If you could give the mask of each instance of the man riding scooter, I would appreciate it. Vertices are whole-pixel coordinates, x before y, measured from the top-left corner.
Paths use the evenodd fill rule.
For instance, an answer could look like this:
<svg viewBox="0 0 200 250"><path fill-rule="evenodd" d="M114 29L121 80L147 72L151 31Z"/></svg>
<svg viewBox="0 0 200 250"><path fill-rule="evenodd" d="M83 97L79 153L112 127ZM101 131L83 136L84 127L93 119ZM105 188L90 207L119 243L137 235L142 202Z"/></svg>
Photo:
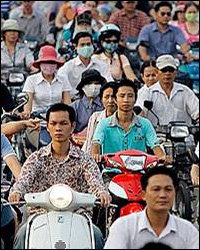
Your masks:
<svg viewBox="0 0 200 250"><path fill-rule="evenodd" d="M102 206L106 206L110 204L111 199L103 183L98 167L90 156L81 151L78 147L74 146L70 141L70 137L75 127L75 112L73 108L65 104L61 104L59 103L52 106L47 112L47 127L52 139L52 143L36 152L29 157L23 166L21 174L11 190L9 198L9 202L18 202L27 193L41 192L58 183L68 185L76 191L86 193L94 193L101 201ZM16 236L16 240L14 244L14 249L24 249L26 225L21 227ZM102 249L104 244L101 233L98 228L94 226L94 232L96 244L96 248Z"/></svg>

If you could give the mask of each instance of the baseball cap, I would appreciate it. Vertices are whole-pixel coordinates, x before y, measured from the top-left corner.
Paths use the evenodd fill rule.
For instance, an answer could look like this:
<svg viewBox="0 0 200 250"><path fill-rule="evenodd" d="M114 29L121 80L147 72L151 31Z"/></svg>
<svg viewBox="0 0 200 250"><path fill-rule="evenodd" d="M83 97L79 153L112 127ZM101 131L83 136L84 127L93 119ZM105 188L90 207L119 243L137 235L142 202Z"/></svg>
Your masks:
<svg viewBox="0 0 200 250"><path fill-rule="evenodd" d="M177 69L177 61L173 56L169 55L163 55L159 57L158 58L156 62L156 65L159 70L160 70L166 67L174 67L172 68Z"/></svg>

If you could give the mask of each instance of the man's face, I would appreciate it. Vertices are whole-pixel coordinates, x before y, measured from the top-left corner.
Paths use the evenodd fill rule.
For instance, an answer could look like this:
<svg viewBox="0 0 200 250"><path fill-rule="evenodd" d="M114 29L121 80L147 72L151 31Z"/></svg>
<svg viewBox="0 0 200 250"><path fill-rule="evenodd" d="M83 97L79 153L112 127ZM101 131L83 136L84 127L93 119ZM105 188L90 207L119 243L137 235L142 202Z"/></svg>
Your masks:
<svg viewBox="0 0 200 250"><path fill-rule="evenodd" d="M52 138L52 141L59 142L61 143L66 141L69 140L70 136L71 136L71 132L73 132L75 125L76 124L71 124L71 122L69 118L69 113L66 111L60 111L56 112L51 112L50 114L49 121L47 125L48 132L49 132Z"/></svg>
<svg viewBox="0 0 200 250"><path fill-rule="evenodd" d="M116 102L119 110L123 111L124 112L133 112L134 105L135 101L135 96L134 89L131 87L125 86L118 88L118 92L116 98Z"/></svg>
<svg viewBox="0 0 200 250"><path fill-rule="evenodd" d="M159 175L155 175L149 178L148 185L145 192L144 196L147 204L148 209L153 211L160 212L167 212L172 208L175 196L175 190L172 179L169 176L160 174Z"/></svg>
<svg viewBox="0 0 200 250"><path fill-rule="evenodd" d="M125 10L126 11L130 12L134 12L136 6L138 2L139 1L122 1L122 4Z"/></svg>
<svg viewBox="0 0 200 250"><path fill-rule="evenodd" d="M114 113L116 110L117 109L116 104L114 100L114 96L113 89L111 88L107 88L109 89L106 89L103 93L102 101L104 108L110 112Z"/></svg>
<svg viewBox="0 0 200 250"><path fill-rule="evenodd" d="M32 8L34 1L22 1L22 5L24 9L28 10L32 9Z"/></svg>
<svg viewBox="0 0 200 250"><path fill-rule="evenodd" d="M90 37L82 37L84 38L80 38L77 46L76 49L81 48L85 46L91 46L93 44Z"/></svg>
<svg viewBox="0 0 200 250"><path fill-rule="evenodd" d="M171 83L172 85L176 77L176 73L177 71L172 67L169 66L164 68L160 70L159 69L158 78L158 80L162 83L167 84Z"/></svg>
<svg viewBox="0 0 200 250"><path fill-rule="evenodd" d="M161 7L157 13L156 14L156 18L157 22L162 24L164 25L168 24L168 23L171 19L171 14L172 16L171 9L168 7Z"/></svg>

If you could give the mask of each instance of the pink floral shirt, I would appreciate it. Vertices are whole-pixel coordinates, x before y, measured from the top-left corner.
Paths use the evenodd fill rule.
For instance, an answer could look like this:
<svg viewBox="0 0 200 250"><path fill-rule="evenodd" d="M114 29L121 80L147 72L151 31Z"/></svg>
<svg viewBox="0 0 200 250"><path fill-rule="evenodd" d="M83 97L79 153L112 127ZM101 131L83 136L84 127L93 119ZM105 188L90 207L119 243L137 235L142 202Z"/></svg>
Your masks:
<svg viewBox="0 0 200 250"><path fill-rule="evenodd" d="M106 191L106 189L102 179L100 171L95 161L87 154L82 151L76 146L70 143L70 148L69 155L62 161L58 160L53 157L51 143L47 146L42 148L38 151L34 152L26 161L22 168L21 174L12 188L10 193L16 192L22 195L22 198L26 193L33 192L41 192L46 190L52 186L52 185L62 183L70 186L74 190L78 192L88 193L92 193L99 197L100 193Z"/></svg>

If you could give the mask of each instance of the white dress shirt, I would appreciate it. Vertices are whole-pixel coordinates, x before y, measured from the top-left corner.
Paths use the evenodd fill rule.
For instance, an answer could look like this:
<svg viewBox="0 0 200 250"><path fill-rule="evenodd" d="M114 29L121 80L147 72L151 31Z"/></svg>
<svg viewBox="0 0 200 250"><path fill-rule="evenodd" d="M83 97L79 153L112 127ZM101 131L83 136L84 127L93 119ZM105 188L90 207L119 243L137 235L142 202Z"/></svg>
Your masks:
<svg viewBox="0 0 200 250"><path fill-rule="evenodd" d="M32 109L32 112L39 111L47 110L50 106L56 103L58 103L62 101L63 92L71 91L71 87L64 82L64 80L61 76L55 75L55 77L51 84L47 81L44 78L41 72L40 73L34 74L28 77L27 77L23 90L25 92L29 92L34 94Z"/></svg>
<svg viewBox="0 0 200 250"><path fill-rule="evenodd" d="M165 92L162 88L159 82L143 91L139 93L137 101L135 106L140 106L144 111L147 115L147 117L152 123L155 127L157 124L157 120L153 114L144 108L144 101L146 100L153 101L153 110L159 118L161 125L167 125L173 121L185 121L189 125L191 125L192 119L197 119L199 112L199 100L196 96L193 91L186 86L175 82L169 98L167 96Z"/></svg>
<svg viewBox="0 0 200 250"><path fill-rule="evenodd" d="M108 81L113 81L113 79L109 70L109 68L106 63L103 62L97 59L95 59L91 58L91 61L89 65L87 66L84 65L79 56L67 62L59 69L58 74L59 75L63 75L61 76L65 77L66 81L72 88L70 95L72 98L73 99L78 92L76 89L76 88L80 82L81 81L82 73L89 69L95 69L99 71L104 78Z"/></svg>
<svg viewBox="0 0 200 250"><path fill-rule="evenodd" d="M169 219L167 224L165 228L159 236L156 235L150 224L146 214L146 210L136 213L131 214L120 218L114 222L110 229L110 233L106 243L104 249L139 249L143 247L148 243L157 242L167 245L174 249L199 249L199 232L190 222L177 217L173 215L169 215Z"/></svg>

